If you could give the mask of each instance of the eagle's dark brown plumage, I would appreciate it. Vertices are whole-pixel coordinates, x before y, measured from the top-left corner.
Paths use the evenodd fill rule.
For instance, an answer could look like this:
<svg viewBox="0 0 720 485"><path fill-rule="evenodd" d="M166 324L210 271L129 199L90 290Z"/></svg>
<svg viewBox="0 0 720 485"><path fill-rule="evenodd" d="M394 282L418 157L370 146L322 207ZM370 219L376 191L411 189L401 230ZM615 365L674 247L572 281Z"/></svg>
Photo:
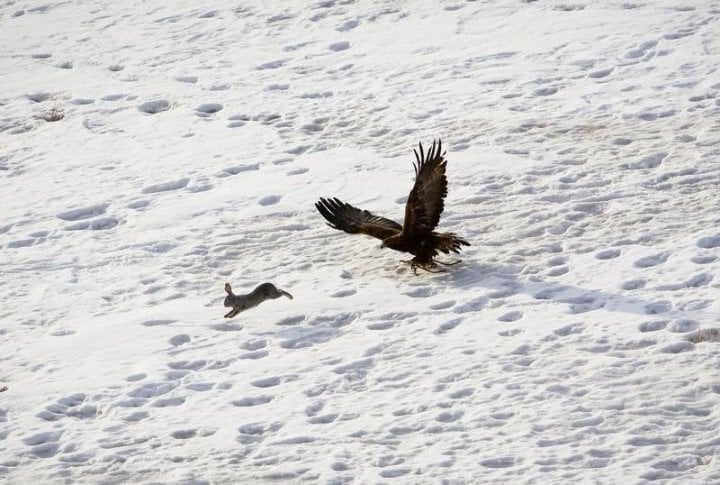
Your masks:
<svg viewBox="0 0 720 485"><path fill-rule="evenodd" d="M415 166L416 180L406 202L404 226L390 220L373 214L368 211L359 209L336 198L328 199L322 198L315 204L318 210L333 228L352 234L366 234L382 240L382 247L386 247L399 251L411 253L415 257L409 262L414 272L419 268L431 271L438 265L434 259L438 252L449 253L459 253L461 246L471 244L452 233L439 233L434 231L444 209L444 199L447 194L446 162L445 155L441 149L441 140L435 141L426 154L420 142L418 151L414 150L416 160Z"/></svg>

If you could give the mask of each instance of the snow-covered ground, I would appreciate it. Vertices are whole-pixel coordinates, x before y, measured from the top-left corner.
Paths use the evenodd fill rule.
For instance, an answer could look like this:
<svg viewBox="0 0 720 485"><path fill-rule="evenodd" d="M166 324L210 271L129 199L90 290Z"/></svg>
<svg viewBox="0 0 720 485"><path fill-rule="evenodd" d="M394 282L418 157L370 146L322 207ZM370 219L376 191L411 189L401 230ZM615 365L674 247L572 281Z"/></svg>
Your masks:
<svg viewBox="0 0 720 485"><path fill-rule="evenodd" d="M549 0L268 2L255 0L146 2L9 0L0 7L0 389L0 479L9 483L262 483L271 481L325 483L639 483L656 480L678 483L720 483L720 343L692 338L720 326L720 1ZM448 150L449 193L439 230L455 232L472 242L459 265L442 274L414 274L399 261L408 255L379 249L379 241L331 230L313 206L318 197L336 197L400 222L413 179L412 148L440 136ZM296 297L266 302L232 320L222 319L225 281L243 293L269 280Z"/></svg>

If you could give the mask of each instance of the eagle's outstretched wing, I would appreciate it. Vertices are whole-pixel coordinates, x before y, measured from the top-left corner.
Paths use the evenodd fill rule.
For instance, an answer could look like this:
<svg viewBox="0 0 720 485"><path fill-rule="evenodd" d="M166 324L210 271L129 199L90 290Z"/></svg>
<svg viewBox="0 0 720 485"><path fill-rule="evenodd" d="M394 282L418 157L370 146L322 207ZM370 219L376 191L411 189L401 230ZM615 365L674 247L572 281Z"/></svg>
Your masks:
<svg viewBox="0 0 720 485"><path fill-rule="evenodd" d="M359 209L336 198L329 199L321 198L315 205L318 210L328 222L331 227L352 234L359 233L369 235L384 240L402 231L401 225L393 221L373 214L368 211Z"/></svg>
<svg viewBox="0 0 720 485"><path fill-rule="evenodd" d="M403 235L408 237L432 231L437 225L444 208L444 199L447 194L446 162L440 140L436 144L433 140L433 145L426 154L420 142L418 151L414 150L417 163L414 164L416 175L415 183L409 195L406 205Z"/></svg>

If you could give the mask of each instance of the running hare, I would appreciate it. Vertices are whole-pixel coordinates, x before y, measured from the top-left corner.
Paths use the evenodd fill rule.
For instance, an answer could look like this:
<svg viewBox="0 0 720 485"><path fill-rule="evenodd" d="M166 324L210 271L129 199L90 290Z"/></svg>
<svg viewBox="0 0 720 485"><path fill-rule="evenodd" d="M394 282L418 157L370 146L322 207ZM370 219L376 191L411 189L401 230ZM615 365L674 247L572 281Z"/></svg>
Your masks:
<svg viewBox="0 0 720 485"><path fill-rule="evenodd" d="M285 291L277 288L271 283L267 282L261 284L254 289L251 293L243 295L235 295L232 291L231 285L228 283L225 284L225 290L228 295L224 301L224 306L233 309L223 316L226 318L232 318L241 312L259 305L259 304L268 299L276 299L282 296L286 296L291 299L293 299L292 295Z"/></svg>

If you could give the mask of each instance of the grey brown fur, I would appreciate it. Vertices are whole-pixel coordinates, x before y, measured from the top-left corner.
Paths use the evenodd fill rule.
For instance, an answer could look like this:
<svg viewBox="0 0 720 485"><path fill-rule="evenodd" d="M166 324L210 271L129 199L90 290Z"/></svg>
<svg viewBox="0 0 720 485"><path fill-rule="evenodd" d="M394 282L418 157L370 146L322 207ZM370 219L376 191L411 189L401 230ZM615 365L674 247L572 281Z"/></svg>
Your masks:
<svg viewBox="0 0 720 485"><path fill-rule="evenodd" d="M292 295L285 291L277 288L271 283L267 282L261 284L254 289L251 293L243 295L235 295L232 291L231 285L228 283L225 284L225 290L228 296L224 299L224 306L233 308L231 311L224 315L225 318L232 318L241 312L259 305L259 304L268 299L276 299L283 296L293 299Z"/></svg>

